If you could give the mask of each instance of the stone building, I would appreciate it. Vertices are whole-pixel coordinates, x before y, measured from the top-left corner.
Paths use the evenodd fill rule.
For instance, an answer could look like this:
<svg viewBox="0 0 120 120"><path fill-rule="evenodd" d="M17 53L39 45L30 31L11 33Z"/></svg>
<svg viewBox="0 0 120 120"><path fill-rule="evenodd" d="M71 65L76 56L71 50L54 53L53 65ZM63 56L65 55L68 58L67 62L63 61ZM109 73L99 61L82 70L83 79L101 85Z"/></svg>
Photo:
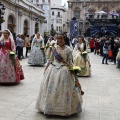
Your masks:
<svg viewBox="0 0 120 120"><path fill-rule="evenodd" d="M67 31L67 24L66 26L67 18L67 11L65 7L63 6L55 6L57 5L53 6L55 5L51 6L51 28L52 26L57 33Z"/></svg>
<svg viewBox="0 0 120 120"><path fill-rule="evenodd" d="M68 31L70 26L69 23L73 17L75 17L79 23L79 34L83 34L89 31L90 24L89 23L86 19L86 14L93 14L100 11L104 11L108 13L108 12L111 13L115 12L120 13L120 0L68 0Z"/></svg>
<svg viewBox="0 0 120 120"><path fill-rule="evenodd" d="M30 2L27 0L1 0L1 2L5 7L6 8L5 10L4 19L5 21L6 22L2 23L2 30L7 29L8 29L12 32L14 36L18 34L19 33L23 34L27 34L32 35L38 32L42 34L43 36L44 28L43 30L43 25L45 17L44 16L44 12L40 9L38 7L34 6L32 2Z"/></svg>
<svg viewBox="0 0 120 120"><path fill-rule="evenodd" d="M66 26L67 18L67 10L64 5L63 7L62 4L62 0L28 0L34 3L32 4L34 4L38 6L45 12L44 17L45 15L44 27L45 33L50 34L51 29L52 29L53 27L56 32L66 31L67 29L67 24Z"/></svg>
<svg viewBox="0 0 120 120"><path fill-rule="evenodd" d="M44 32L49 32L50 28L50 7L51 3L50 5L51 1L52 0L28 0L30 1L38 7L43 10L45 14L44 15L45 18L43 28L44 26Z"/></svg>

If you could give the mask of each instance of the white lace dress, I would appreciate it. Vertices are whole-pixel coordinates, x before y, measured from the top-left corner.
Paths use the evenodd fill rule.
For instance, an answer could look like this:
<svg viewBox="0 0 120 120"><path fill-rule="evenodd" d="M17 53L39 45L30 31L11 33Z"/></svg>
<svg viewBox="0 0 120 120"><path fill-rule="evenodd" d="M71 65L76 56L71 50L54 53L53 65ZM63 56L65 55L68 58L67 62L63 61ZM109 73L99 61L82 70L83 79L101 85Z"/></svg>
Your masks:
<svg viewBox="0 0 120 120"><path fill-rule="evenodd" d="M82 111L82 106L81 108L82 100L81 91L75 87L75 79L68 69L64 64L59 62L54 58L52 62L52 64L50 64L44 75L43 80L41 80L40 90L39 93L36 105L36 109L37 109L45 114L58 115L64 116L68 116L75 113L78 113ZM58 45L57 50L57 51L64 59L64 60L70 64L73 64L71 63L72 59L72 53L70 47L66 46L64 50L60 50ZM51 59L52 60L53 56Z"/></svg>
<svg viewBox="0 0 120 120"><path fill-rule="evenodd" d="M86 60L84 57L81 53L84 52L84 43L80 44L77 44L74 49L73 52L73 60L74 66L79 66L81 69L80 73L78 73L78 76L90 76L91 74L91 69L90 60L88 54L86 54ZM78 45L80 49L79 51L78 49Z"/></svg>

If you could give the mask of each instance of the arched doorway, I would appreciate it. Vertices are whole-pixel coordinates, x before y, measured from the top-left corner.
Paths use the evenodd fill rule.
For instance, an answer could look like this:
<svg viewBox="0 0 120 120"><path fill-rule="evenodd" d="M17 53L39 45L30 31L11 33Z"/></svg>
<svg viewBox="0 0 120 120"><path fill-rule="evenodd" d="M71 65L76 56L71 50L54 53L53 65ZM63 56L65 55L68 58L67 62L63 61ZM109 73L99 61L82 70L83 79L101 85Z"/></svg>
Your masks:
<svg viewBox="0 0 120 120"><path fill-rule="evenodd" d="M35 33L38 33L39 31L39 25L37 21L35 24Z"/></svg>
<svg viewBox="0 0 120 120"><path fill-rule="evenodd" d="M12 32L10 33L14 33L15 29L14 31L15 25L15 17L14 19L13 15L10 15L8 18L8 29Z"/></svg>
<svg viewBox="0 0 120 120"><path fill-rule="evenodd" d="M28 21L26 19L24 22L24 35L28 35L28 28L29 30L28 25Z"/></svg>
<svg viewBox="0 0 120 120"><path fill-rule="evenodd" d="M88 10L89 16L90 19L94 19L95 12L96 10L92 7L91 6Z"/></svg>

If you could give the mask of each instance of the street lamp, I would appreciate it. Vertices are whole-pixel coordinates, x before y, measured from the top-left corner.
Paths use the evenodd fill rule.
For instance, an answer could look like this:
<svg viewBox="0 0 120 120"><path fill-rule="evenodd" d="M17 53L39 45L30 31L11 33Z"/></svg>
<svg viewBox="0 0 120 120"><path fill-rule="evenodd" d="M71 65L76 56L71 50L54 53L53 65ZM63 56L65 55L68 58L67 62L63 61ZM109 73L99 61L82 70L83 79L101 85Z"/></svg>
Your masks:
<svg viewBox="0 0 120 120"><path fill-rule="evenodd" d="M1 29L1 24L2 24L4 20L3 21L3 16L5 12L5 7L0 1L0 31Z"/></svg>
<svg viewBox="0 0 120 120"><path fill-rule="evenodd" d="M85 12L86 8L86 0L84 0L83 5L83 23L82 34L84 37L85 33L85 25L86 21L85 14L86 10Z"/></svg>

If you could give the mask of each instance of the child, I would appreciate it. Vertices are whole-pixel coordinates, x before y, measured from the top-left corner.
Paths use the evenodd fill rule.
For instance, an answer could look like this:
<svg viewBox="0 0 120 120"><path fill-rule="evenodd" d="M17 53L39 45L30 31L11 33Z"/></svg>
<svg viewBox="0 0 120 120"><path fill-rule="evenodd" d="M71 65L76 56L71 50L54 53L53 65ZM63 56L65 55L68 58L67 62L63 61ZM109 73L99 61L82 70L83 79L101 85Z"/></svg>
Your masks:
<svg viewBox="0 0 120 120"><path fill-rule="evenodd" d="M103 47L103 57L102 64L104 64L104 60L106 59L105 65L106 63L108 66L108 62L107 64L109 50L110 48L109 49L109 44L106 42Z"/></svg>

